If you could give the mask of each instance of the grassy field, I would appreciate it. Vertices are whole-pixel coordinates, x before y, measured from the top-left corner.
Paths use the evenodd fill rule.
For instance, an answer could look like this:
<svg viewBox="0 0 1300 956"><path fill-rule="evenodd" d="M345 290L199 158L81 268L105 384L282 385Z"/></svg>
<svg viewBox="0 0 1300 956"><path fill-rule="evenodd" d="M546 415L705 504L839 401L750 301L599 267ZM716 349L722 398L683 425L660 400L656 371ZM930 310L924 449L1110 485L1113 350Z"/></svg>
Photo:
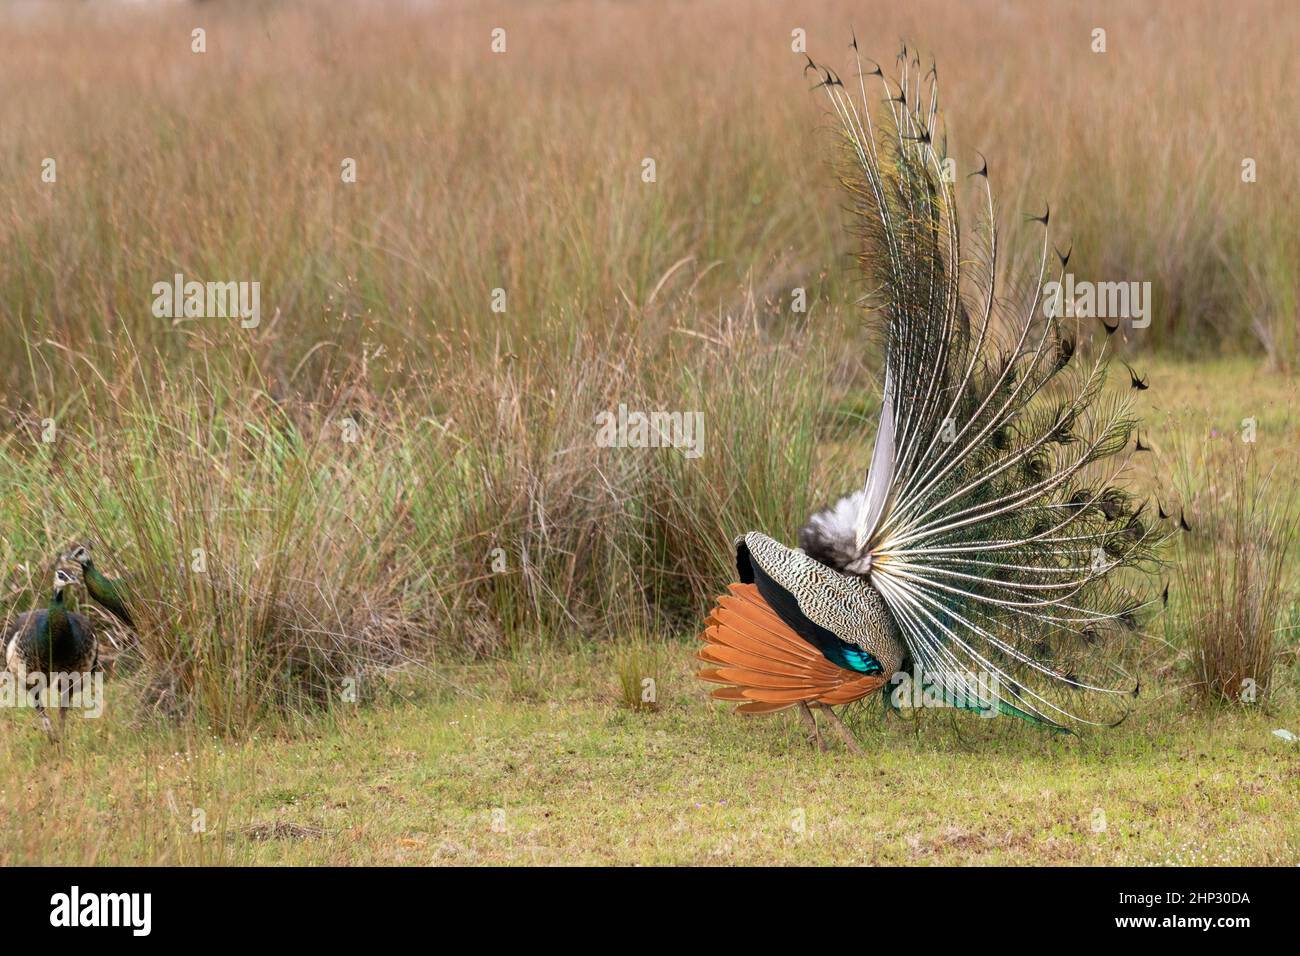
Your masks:
<svg viewBox="0 0 1300 956"><path fill-rule="evenodd" d="M0 714L0 796L8 818L0 842L0 863L311 863L476 864L609 863L784 863L1293 864L1300 860L1300 749L1272 731L1300 732L1300 665L1294 629L1282 634L1272 692L1261 706L1197 707L1188 651L1179 638L1185 597L1173 592L1167 622L1158 618L1141 644L1145 691L1122 726L1073 738L1052 737L1022 724L935 712L884 717L875 701L850 716L869 756L811 752L791 715L755 719L735 716L692 677L694 644L686 639L634 640L627 634L562 632L483 660L405 669L363 689L359 706L338 705L308 722L274 721L242 740L205 733L191 724L141 716L139 682L124 678L102 720L73 720L63 753L51 749L27 712ZM1145 364L1155 398L1149 416L1153 463L1138 481L1156 488L1170 479L1168 449L1182 436L1234 433L1241 417L1258 416L1260 455L1285 474L1300 466L1295 380L1239 360L1189 366L1162 361ZM628 709L622 684L655 678L658 709ZM1211 547L1203 531L1184 540L1191 547ZM1300 624L1294 603L1285 625Z"/></svg>
<svg viewBox="0 0 1300 956"><path fill-rule="evenodd" d="M54 758L32 722L3 721L2 794L8 813L0 863L646 864L688 863L1293 865L1300 860L1300 752L1271 731L1300 725L1294 690L1272 707L1196 711L1171 681L1154 686L1122 727L1081 738L1053 738L1014 722L924 712L917 724L868 706L852 719L869 757L810 751L793 717L741 718L709 699L692 675L691 645L674 641L656 648L660 710L627 710L618 691L619 661L604 649L523 652L509 660L438 672L433 691L341 716L309 734L270 734L239 743L129 727L120 710L101 721L78 721L63 759ZM193 833L195 808L204 810L204 833ZM1292 689L1299 675L1293 662L1284 678Z"/></svg>
<svg viewBox="0 0 1300 956"><path fill-rule="evenodd" d="M1247 451L1272 482L1250 518L1281 521L1300 462L1297 196L1300 98L1290 4L1258 0L1226 18L1217 4L873 2L231 3L200 4L20 3L0 13L0 404L0 622L45 603L58 555L90 542L104 571L130 579L136 624L130 632L98 616L113 669L105 718L75 723L62 751L46 744L29 713L0 709L0 862L1297 862L1298 750L1271 731L1299 731L1295 541L1263 640L1273 679L1257 706L1207 701L1207 628L1230 603L1189 555L1237 559L1224 461ZM866 333L826 114L792 45L801 30L810 55L848 70L849 36L888 67L901 40L935 59L963 199L983 200L971 175L986 156L1002 229L1001 280L1015 277L1031 214L1051 203L1051 237L1082 279L1152 283L1151 324L1108 341L1150 384L1130 482L1192 526L1169 557L1170 603L1122 663L1142 668L1144 697L1118 730L1063 741L999 721L857 717L869 758L808 753L791 719L736 719L691 680L694 631L734 568L733 535L753 528L789 542L807 513L862 481L881 380L880 343ZM701 414L703 455L599 446L594 416L624 406ZM156 314L154 286L179 274L199 282L260 282L260 321ZM657 710L628 709L622 701L649 668L661 685Z"/></svg>

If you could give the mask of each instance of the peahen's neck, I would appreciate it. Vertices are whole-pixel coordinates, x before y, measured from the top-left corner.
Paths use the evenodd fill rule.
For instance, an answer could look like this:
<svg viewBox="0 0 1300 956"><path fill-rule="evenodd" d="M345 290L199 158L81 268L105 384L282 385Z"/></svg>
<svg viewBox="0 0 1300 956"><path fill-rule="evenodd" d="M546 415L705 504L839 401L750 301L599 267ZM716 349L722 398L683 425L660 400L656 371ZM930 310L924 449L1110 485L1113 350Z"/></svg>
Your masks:
<svg viewBox="0 0 1300 956"><path fill-rule="evenodd" d="M61 587L55 589L47 608L47 646L41 649L41 656L59 656L73 641L72 628L65 600L65 591Z"/></svg>

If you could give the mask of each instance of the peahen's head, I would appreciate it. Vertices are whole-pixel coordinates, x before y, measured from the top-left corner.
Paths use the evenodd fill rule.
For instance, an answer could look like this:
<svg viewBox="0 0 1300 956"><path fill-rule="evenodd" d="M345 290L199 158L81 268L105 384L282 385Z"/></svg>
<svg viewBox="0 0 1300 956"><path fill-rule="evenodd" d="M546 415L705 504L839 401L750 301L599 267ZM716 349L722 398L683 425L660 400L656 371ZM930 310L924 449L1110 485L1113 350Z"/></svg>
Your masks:
<svg viewBox="0 0 1300 956"><path fill-rule="evenodd" d="M82 545L78 545L66 555L66 559L80 565L84 569L93 562L88 547Z"/></svg>
<svg viewBox="0 0 1300 956"><path fill-rule="evenodd" d="M65 589L75 583L75 579L68 572L61 568L56 570L54 577L54 600L59 603L63 600Z"/></svg>

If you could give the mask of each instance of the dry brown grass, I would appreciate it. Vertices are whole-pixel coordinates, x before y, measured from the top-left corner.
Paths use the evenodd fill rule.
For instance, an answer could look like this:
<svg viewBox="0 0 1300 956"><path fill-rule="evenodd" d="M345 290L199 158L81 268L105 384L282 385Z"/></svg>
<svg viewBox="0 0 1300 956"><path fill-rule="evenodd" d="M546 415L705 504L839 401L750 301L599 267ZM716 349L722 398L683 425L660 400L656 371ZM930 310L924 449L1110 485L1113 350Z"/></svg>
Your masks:
<svg viewBox="0 0 1300 956"><path fill-rule="evenodd" d="M73 372L53 342L85 349L104 374L133 356L124 339L166 367L247 334L230 323L188 322L172 327L148 314L150 285L179 271L192 278L260 278L266 318L254 337L268 379L289 390L322 375L331 351L358 356L366 343L390 345L382 369L395 377L453 356L525 349L532 335L637 324L656 284L681 260L668 289L693 288L699 309L731 308L752 284L760 303L779 303L798 284L813 292L815 326L836 328L850 319L855 286L839 254L848 250L817 127L822 107L805 92L789 31L806 28L812 55L844 66L851 23L868 53L890 61L902 36L937 56L960 170L974 169L976 148L988 155L1009 232L1047 199L1074 246L1079 277L1153 282L1156 321L1135 340L1195 352L1266 344L1282 362L1294 357L1298 249L1289 214L1299 195L1295 10L1287 3L1246 3L1226 17L1217 3L1114 4L826 3L613 4L585 1L538 5L225 4L123 8L52 5L55 13L7 22L0 45L3 216L0 222L0 288L8 315L0 353L32 373L6 381L11 394L44 394ZM508 53L490 53L489 30L507 27ZM191 54L189 30L207 28L208 53ZM507 315L489 311L490 289L508 290ZM58 184L40 182L40 161L58 159ZM342 158L358 160L358 183L340 183ZM1259 183L1240 182L1240 161L1257 159ZM1090 52L1090 29L1107 29L1108 52ZM641 183L641 159L656 158L658 183Z"/></svg>

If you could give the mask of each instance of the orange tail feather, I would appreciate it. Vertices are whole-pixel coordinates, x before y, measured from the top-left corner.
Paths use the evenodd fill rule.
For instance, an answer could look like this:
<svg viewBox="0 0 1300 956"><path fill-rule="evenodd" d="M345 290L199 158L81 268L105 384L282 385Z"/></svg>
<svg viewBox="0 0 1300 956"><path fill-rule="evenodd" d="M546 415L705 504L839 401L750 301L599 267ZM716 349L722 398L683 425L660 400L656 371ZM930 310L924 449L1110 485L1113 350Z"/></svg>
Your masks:
<svg viewBox="0 0 1300 956"><path fill-rule="evenodd" d="M701 680L728 685L711 692L715 698L740 702L736 709L740 713L769 713L802 703L836 705L852 702L879 690L888 680L883 675L864 675L838 667L781 621L765 602L754 584L731 584L727 595L721 596L708 618L701 639L706 643L696 656L713 666L696 674Z"/></svg>

